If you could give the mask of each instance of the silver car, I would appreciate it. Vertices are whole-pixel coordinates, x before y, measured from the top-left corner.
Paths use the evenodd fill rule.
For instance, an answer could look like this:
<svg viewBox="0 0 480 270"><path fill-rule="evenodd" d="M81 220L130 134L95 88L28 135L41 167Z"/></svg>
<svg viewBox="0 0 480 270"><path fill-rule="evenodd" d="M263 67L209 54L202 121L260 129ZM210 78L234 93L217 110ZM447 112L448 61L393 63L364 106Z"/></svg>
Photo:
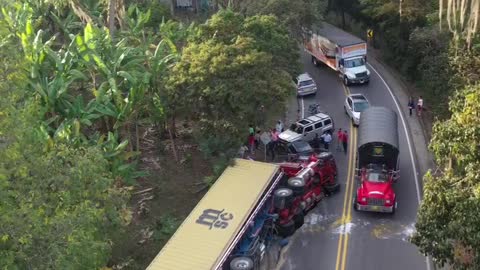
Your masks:
<svg viewBox="0 0 480 270"><path fill-rule="evenodd" d="M351 94L346 97L345 103L344 105L345 113L351 118L353 125L358 126L360 122L360 117L362 112L371 106L370 105L370 104L366 97L362 94Z"/></svg>
<svg viewBox="0 0 480 270"><path fill-rule="evenodd" d="M307 73L303 73L298 76L295 80L295 82L297 90L297 96L304 96L314 94L316 94L317 90L317 86L312 77Z"/></svg>

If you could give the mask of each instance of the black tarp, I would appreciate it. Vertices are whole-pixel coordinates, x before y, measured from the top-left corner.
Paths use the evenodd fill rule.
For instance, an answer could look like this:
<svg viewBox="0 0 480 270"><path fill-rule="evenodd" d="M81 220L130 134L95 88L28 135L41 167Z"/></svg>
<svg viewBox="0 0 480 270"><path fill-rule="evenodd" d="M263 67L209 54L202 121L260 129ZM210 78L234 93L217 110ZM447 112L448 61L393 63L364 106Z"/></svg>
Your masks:
<svg viewBox="0 0 480 270"><path fill-rule="evenodd" d="M315 32L326 38L337 45L341 47L342 47L363 43L365 43L365 41L347 32L343 31L343 30L332 25L327 23L322 23L321 26L322 27L314 28L314 32Z"/></svg>
<svg viewBox="0 0 480 270"><path fill-rule="evenodd" d="M383 107L371 107L361 113L360 124L358 130L358 167L361 168L371 163L380 165L384 164L389 169L397 170L397 163L399 152L397 115L393 110Z"/></svg>

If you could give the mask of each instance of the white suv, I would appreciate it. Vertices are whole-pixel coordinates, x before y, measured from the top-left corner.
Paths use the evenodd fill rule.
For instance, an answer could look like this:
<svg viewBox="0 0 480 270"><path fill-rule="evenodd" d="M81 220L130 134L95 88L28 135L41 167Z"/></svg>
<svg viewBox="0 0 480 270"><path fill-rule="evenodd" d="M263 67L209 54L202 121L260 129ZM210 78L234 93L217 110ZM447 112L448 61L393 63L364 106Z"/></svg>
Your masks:
<svg viewBox="0 0 480 270"><path fill-rule="evenodd" d="M318 138L319 137L328 131L333 132L334 124L332 118L328 115L324 113L319 113L306 118L301 120L291 125L290 128L283 132L279 136L280 140L287 142L293 142L298 140L311 141L315 138L315 134L318 134Z"/></svg>
<svg viewBox="0 0 480 270"><path fill-rule="evenodd" d="M304 96L312 94L316 94L317 90L317 86L313 79L312 78L308 73L305 73L301 74L294 80L296 85L297 92L297 96Z"/></svg>

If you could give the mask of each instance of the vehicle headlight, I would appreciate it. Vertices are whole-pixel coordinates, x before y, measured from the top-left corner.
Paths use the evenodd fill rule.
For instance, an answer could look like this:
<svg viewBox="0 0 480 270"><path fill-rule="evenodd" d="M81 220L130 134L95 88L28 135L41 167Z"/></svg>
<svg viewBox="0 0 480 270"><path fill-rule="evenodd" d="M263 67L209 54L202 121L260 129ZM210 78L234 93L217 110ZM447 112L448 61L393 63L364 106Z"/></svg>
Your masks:
<svg viewBox="0 0 480 270"><path fill-rule="evenodd" d="M346 73L346 75L349 79L353 79L356 77L354 75L350 73Z"/></svg>
<svg viewBox="0 0 480 270"><path fill-rule="evenodd" d="M367 200L366 196L365 198L364 196L361 200L362 202L366 202Z"/></svg>
<svg viewBox="0 0 480 270"><path fill-rule="evenodd" d="M391 200L387 199L386 202L386 204L391 204Z"/></svg>

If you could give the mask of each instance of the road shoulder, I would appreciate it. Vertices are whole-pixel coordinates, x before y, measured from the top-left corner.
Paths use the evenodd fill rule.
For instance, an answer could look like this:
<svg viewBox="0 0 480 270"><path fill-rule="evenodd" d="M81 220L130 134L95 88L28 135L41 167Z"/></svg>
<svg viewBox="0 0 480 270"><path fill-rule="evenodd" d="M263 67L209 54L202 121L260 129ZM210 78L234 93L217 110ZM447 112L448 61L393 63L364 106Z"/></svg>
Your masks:
<svg viewBox="0 0 480 270"><path fill-rule="evenodd" d="M428 149L428 136L423 125L421 120L416 115L410 116L408 114L407 102L410 95L411 95L407 85L397 73L381 61L374 51L369 51L369 62L381 75L390 88L403 109L401 112L404 116L406 120L408 130L413 143L414 151L418 169L418 177L423 179L423 175L430 169L434 169L435 165L432 153Z"/></svg>

